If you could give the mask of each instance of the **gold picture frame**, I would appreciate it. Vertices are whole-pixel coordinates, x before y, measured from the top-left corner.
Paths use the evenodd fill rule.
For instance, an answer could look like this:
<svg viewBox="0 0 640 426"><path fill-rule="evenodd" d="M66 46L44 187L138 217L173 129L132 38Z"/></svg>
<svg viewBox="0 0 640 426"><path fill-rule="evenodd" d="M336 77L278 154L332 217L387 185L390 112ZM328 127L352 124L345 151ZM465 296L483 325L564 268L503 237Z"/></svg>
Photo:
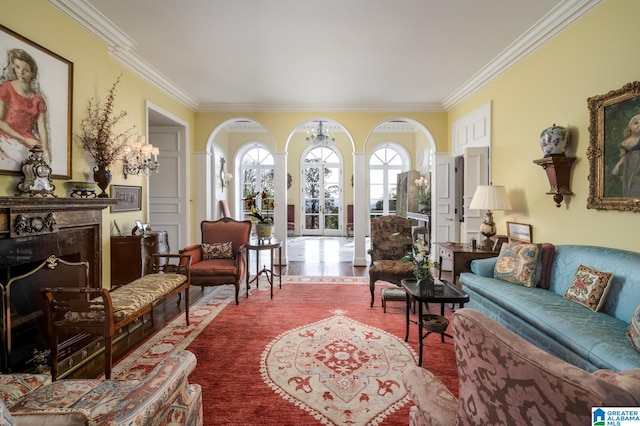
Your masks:
<svg viewBox="0 0 640 426"><path fill-rule="evenodd" d="M590 123L589 127L590 139L587 155L589 162L589 194L586 208L593 209L631 211L640 212L640 173L634 173L640 166L640 137L631 128L632 123L640 123L640 81L625 84L621 89L611 91L605 94L591 97L587 99L590 115Z"/></svg>
<svg viewBox="0 0 640 426"><path fill-rule="evenodd" d="M510 242L517 242L532 243L532 226L528 224L519 223L513 222L507 222L507 237Z"/></svg>

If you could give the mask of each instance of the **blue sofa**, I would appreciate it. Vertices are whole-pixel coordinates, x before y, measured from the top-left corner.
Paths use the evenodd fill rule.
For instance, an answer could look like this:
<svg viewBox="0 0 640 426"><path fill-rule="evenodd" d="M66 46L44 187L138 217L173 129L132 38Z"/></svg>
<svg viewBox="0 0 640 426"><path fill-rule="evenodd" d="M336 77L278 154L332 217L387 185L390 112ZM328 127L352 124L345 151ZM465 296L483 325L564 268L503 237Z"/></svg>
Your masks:
<svg viewBox="0 0 640 426"><path fill-rule="evenodd" d="M493 272L497 258L474 260L471 265L472 273L461 273L460 280L463 290L469 294L470 300L465 306L482 312L532 343L566 361L590 372L600 369L617 371L640 368L640 354L632 345L627 335L628 327L636 308L640 303L640 253L602 247L575 245L556 245L549 271L548 289L538 287L530 288L493 278ZM602 271L614 272L604 303L599 312L594 312L584 306L563 297L580 264Z"/></svg>

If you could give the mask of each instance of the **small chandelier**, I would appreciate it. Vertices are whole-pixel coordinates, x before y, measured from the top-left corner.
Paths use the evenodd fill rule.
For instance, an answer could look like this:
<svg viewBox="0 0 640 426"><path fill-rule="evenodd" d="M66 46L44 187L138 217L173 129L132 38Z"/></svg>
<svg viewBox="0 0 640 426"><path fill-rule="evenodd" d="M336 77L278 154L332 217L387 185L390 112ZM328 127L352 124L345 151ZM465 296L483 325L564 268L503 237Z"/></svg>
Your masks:
<svg viewBox="0 0 640 426"><path fill-rule="evenodd" d="M159 148L147 143L145 136L139 136L136 142L133 143L132 146L127 145L124 147L123 170L125 180L128 175L141 175L145 177L148 177L152 171L158 172L159 162L158 164L157 158L159 154ZM153 154L153 160L150 158Z"/></svg>
<svg viewBox="0 0 640 426"><path fill-rule="evenodd" d="M319 123L317 128L313 128L312 130L307 132L306 140L311 144L318 146L326 147L331 145L335 142L335 138L325 131L323 127L323 121L321 120L316 121Z"/></svg>

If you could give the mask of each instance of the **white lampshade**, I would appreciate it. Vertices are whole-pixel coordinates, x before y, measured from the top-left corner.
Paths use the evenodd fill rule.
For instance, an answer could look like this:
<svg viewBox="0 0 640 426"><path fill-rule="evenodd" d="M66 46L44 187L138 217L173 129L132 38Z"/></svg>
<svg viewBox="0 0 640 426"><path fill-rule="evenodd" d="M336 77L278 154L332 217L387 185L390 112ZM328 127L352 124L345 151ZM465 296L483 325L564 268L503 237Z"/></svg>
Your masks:
<svg viewBox="0 0 640 426"><path fill-rule="evenodd" d="M511 210L511 204L504 186L484 185L477 186L477 188L468 209L487 210Z"/></svg>

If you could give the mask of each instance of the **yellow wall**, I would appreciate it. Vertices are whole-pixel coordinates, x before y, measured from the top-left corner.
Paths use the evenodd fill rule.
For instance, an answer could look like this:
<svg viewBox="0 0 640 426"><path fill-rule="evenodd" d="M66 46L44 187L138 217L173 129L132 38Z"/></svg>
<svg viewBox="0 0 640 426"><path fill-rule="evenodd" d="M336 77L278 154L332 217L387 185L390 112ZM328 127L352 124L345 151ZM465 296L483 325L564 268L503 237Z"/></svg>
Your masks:
<svg viewBox="0 0 640 426"><path fill-rule="evenodd" d="M115 112L126 111L128 116L122 121L122 131L134 125L141 134L146 134L146 113L145 101L149 101L191 124L193 130L194 113L159 90L139 78L108 57L106 45L43 0L0 0L0 24L72 62L74 67L73 90L72 131L74 135L78 133L81 120L86 117L86 110L90 98L104 100L108 91L120 73L124 73L122 79L116 90ZM132 230L135 218L146 220L146 208L141 212L111 213L108 208L103 212L103 284L110 285L110 246L109 241L110 229L115 219L124 232ZM92 180L92 167L74 136L72 143L72 180ZM20 178L16 176L0 175L0 195L13 195ZM112 170L114 184L144 185L144 179L130 176L126 181L121 171L121 165L115 165ZM61 197L68 196L69 190L64 180L54 180L55 194ZM0 58L0 63L5 64L7 58ZM51 141L55 145L67 141ZM146 188L143 188L143 198L146 197Z"/></svg>
<svg viewBox="0 0 640 426"><path fill-rule="evenodd" d="M506 233L505 224L506 220L533 224L533 240L540 242L548 241L558 244L587 244L638 250L638 238L640 234L640 213L587 209L589 163L586 153L589 143L589 114L587 98L621 88L625 83L640 80L640 57L637 53L639 29L636 17L640 14L640 2L633 0L606 0L580 19L460 105L449 111L449 124L488 101L492 100L492 152L493 184L504 184L510 192L514 210L495 214L499 233ZM540 132L554 123L569 128L571 133L570 148L577 158L572 171L571 189L575 193L558 209L548 194L549 186L544 170L531 161L543 157L539 142Z"/></svg>
<svg viewBox="0 0 640 426"><path fill-rule="evenodd" d="M507 185L515 208L512 212L496 213L500 232L505 232L504 221L509 220L532 223L534 240L561 243L595 244L636 250L638 213L588 210L586 204L588 193L588 163L586 152L589 140L587 98L619 88L625 83L639 79L640 59L636 53L638 26L635 18L640 12L640 3L635 0L606 0L502 75L447 113L333 113L329 112L271 113L195 113L110 59L105 45L43 0L0 0L0 23L74 63L73 96L73 134L77 133L80 121L85 117L87 101L92 97L103 98L121 71L124 77L117 90L116 109L128 111L124 126L136 125L142 133L146 133L145 101L150 101L189 124L193 151L204 151L210 135L225 120L246 117L264 125L272 137L274 152L283 152L292 130L308 120L320 118L335 120L345 127L353 138L356 152L368 152L371 147L367 142L370 132L379 124L389 119L401 117L413 119L425 126L434 137L438 151L448 151L451 144L449 130L452 123L488 101L492 101L493 183ZM570 147L578 158L573 168L572 189L576 193L557 209L547 192L549 188L544 171L531 161L543 157L538 143L540 132L554 123L571 129ZM108 237L113 219L130 228L136 218L146 219L146 212L111 214L107 209L104 213L104 264L109 266ZM74 139L72 152L73 180L85 180L92 168ZM20 178L0 174L0 195L12 195ZM141 178L124 179L119 169L113 172L115 184L144 185ZM222 148L229 162L236 148L231 140ZM409 150L414 156L419 148L429 148L421 136ZM66 195L65 181L55 181L58 193ZM289 162L298 160L292 144ZM104 267L104 278L108 283L109 267ZM191 174L192 189L198 179ZM345 161L352 167L345 147Z"/></svg>

